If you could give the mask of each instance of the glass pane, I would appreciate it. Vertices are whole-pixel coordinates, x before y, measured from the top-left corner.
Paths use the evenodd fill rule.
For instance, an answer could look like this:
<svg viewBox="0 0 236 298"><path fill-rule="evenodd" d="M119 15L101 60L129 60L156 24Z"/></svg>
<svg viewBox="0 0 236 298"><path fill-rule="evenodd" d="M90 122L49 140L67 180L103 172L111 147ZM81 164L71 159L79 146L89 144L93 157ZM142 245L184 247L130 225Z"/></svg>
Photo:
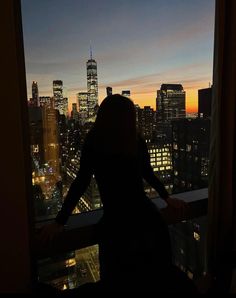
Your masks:
<svg viewBox="0 0 236 298"><path fill-rule="evenodd" d="M40 260L38 261L39 275L39 281L43 283L48 284L60 290L73 289L86 283L97 282L100 278L99 273L98 246L94 245L89 247L78 250L57 256Z"/></svg>
<svg viewBox="0 0 236 298"><path fill-rule="evenodd" d="M150 156L150 162L155 174L163 183L170 194L173 194L208 187L210 124L211 112L214 21L214 0L182 0L170 1L162 0L140 1L83 0L55 1L22 0L22 11L28 98L29 122L31 138L32 182L36 221L54 218L60 209L72 182L75 178L80 166L81 152L86 135L94 124L99 106L106 95L118 93L133 100L136 110L136 125L146 142ZM60 289L73 288L90 281L94 282L99 279L98 247L91 247L49 259L39 260L39 280L53 285ZM205 219L196 219L170 227L176 264L193 279L205 270L203 249L205 241ZM101 208L102 204L94 175L90 185L78 202L73 212L79 213ZM155 190L144 181L145 192L152 199L158 196ZM117 203L117 208L124 208Z"/></svg>
<svg viewBox="0 0 236 298"><path fill-rule="evenodd" d="M132 99L136 105L137 127L145 139L151 156L151 164L155 173L164 183L169 193L177 193L200 188L207 187L208 180L211 99L214 23L214 0L184 1L170 2L163 0L145 2L135 1L70 1L70 5L63 1L36 1L22 0L22 8L30 126L31 135L32 179L36 216L46 218L56 215L80 166L80 156L85 136L94 123L99 105L107 94L119 93ZM90 185L76 206L74 214L103 207L94 176ZM146 193L152 198L158 195L149 185L145 184Z"/></svg>
<svg viewBox="0 0 236 298"><path fill-rule="evenodd" d="M188 275L188 277L194 280L198 280L200 277L206 273L206 233L207 217L206 216L197 218L186 221L169 226L169 232L171 237L174 263L177 266Z"/></svg>

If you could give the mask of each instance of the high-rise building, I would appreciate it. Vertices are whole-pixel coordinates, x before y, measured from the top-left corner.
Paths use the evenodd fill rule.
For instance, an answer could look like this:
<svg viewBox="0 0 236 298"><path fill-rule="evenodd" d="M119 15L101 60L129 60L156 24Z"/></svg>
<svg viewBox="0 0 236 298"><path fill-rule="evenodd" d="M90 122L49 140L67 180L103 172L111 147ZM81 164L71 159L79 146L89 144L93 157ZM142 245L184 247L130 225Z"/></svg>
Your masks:
<svg viewBox="0 0 236 298"><path fill-rule="evenodd" d="M198 90L198 117L205 118L210 117L211 115L211 111L212 93L212 87L208 88Z"/></svg>
<svg viewBox="0 0 236 298"><path fill-rule="evenodd" d="M79 119L79 114L77 108L77 103L72 103L71 120L72 119L77 122Z"/></svg>
<svg viewBox="0 0 236 298"><path fill-rule="evenodd" d="M39 102L39 98L38 85L36 81L33 81L32 84L32 103L31 105L35 107L37 107L39 105L38 100Z"/></svg>
<svg viewBox="0 0 236 298"><path fill-rule="evenodd" d="M144 108L139 108L141 107L136 106L136 122L138 130L140 131L145 139L153 139L156 131L156 114L154 110L149 106L144 106Z"/></svg>
<svg viewBox="0 0 236 298"><path fill-rule="evenodd" d="M173 186L172 177L172 164L171 147L171 143L167 143L166 140L162 139L157 140L159 139L152 140L148 139L150 140L146 140L146 143L150 157L150 163L152 167L155 174L162 182L169 193L172 193ZM150 185L145 182L144 187L150 198L155 198L156 196L156 192Z"/></svg>
<svg viewBox="0 0 236 298"><path fill-rule="evenodd" d="M172 151L173 175L174 192L183 192L201 188L207 187L208 183L209 157L210 122L210 119L200 118L192 119L194 118L186 118L172 121L173 144Z"/></svg>
<svg viewBox="0 0 236 298"><path fill-rule="evenodd" d="M56 109L58 110L60 114L64 114L65 112L65 105L63 95L63 82L60 80L54 80L53 83L53 93L55 108Z"/></svg>
<svg viewBox="0 0 236 298"><path fill-rule="evenodd" d="M66 118L68 115L68 99L69 98L65 97L63 99L63 113L65 116Z"/></svg>
<svg viewBox="0 0 236 298"><path fill-rule="evenodd" d="M93 58L91 48L90 50L90 58L87 62L86 64L87 68L87 97L88 103L87 101L88 107L88 113L89 121L94 121L95 119L97 109L98 105L98 87L97 68L97 63Z"/></svg>
<svg viewBox="0 0 236 298"><path fill-rule="evenodd" d="M157 91L156 105L157 117L157 122L162 122L170 121L176 119L185 118L186 116L185 105L185 91L183 90L183 86L180 84L161 84L161 89Z"/></svg>
<svg viewBox="0 0 236 298"><path fill-rule="evenodd" d="M122 96L124 96L128 98L130 98L131 94L130 90L122 90Z"/></svg>
<svg viewBox="0 0 236 298"><path fill-rule="evenodd" d="M51 97L49 96L40 96L39 99L39 105L42 109L42 107L46 106L50 107L51 101Z"/></svg>
<svg viewBox="0 0 236 298"><path fill-rule="evenodd" d="M136 119L136 127L139 128L139 121L140 109L141 109L139 105L137 104L135 104Z"/></svg>
<svg viewBox="0 0 236 298"><path fill-rule="evenodd" d="M107 96L112 95L112 87L106 87L106 92Z"/></svg>
<svg viewBox="0 0 236 298"><path fill-rule="evenodd" d="M67 120L64 114L62 115L59 114L58 121L58 126L59 138L58 136L59 144L60 163L61 165L61 172L65 172L65 167L68 157L68 152L69 148L68 143L68 131Z"/></svg>
<svg viewBox="0 0 236 298"><path fill-rule="evenodd" d="M44 153L43 134L42 113L42 109L39 107L28 106L29 117L30 137L31 150L32 164L32 171L35 172L43 165L44 161Z"/></svg>
<svg viewBox="0 0 236 298"><path fill-rule="evenodd" d="M82 125L89 121L89 112L88 97L88 93L86 92L79 92L77 95L79 110L79 120Z"/></svg>
<svg viewBox="0 0 236 298"><path fill-rule="evenodd" d="M55 180L54 183L59 180L60 172L59 150L58 125L58 111L52 107L46 108L48 107L44 107L42 111L44 112L42 113L43 119L43 128L44 150L44 156L45 162L48 166L52 176L54 176Z"/></svg>

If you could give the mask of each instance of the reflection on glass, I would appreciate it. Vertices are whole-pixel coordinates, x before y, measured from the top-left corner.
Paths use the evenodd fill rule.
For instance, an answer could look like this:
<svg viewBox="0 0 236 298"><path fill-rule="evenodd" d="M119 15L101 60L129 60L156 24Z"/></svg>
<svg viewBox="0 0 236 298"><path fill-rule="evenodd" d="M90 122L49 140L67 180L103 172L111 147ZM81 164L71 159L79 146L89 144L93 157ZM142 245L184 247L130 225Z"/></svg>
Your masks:
<svg viewBox="0 0 236 298"><path fill-rule="evenodd" d="M179 223L169 226L169 230L171 238L172 244L174 262L176 266L177 266L188 275L191 279L196 280L202 276L206 271L206 231L207 217L201 217Z"/></svg>
<svg viewBox="0 0 236 298"><path fill-rule="evenodd" d="M73 289L86 283L97 282L100 278L99 264L98 257L98 245L94 245L83 249L78 250L68 253L41 260L38 261L39 271L39 280L40 282L48 284L61 290Z"/></svg>

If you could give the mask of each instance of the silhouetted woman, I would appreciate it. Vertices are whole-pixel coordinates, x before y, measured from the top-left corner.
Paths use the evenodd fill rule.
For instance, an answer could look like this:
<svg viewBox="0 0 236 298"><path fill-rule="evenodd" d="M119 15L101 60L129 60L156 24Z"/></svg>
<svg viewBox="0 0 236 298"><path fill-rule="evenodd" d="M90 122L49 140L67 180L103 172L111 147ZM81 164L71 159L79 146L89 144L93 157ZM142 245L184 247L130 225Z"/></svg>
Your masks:
<svg viewBox="0 0 236 298"><path fill-rule="evenodd" d="M127 98L119 95L113 95L105 98L100 106L94 126L88 134L83 147L80 162L80 169L70 188L61 210L57 216L56 221L58 225L64 225L89 184L91 177L95 175L103 206L104 214L98 226L97 236L98 234L101 281L107 287L114 290L157 290L166 290L167 282L170 278L172 259L170 241L167 227L154 203L145 194L143 183L143 178L152 186L167 203L176 207L182 207L184 203L176 199L171 199L162 183L156 177L150 164L149 154L145 142L136 130L136 114L133 102Z"/></svg>

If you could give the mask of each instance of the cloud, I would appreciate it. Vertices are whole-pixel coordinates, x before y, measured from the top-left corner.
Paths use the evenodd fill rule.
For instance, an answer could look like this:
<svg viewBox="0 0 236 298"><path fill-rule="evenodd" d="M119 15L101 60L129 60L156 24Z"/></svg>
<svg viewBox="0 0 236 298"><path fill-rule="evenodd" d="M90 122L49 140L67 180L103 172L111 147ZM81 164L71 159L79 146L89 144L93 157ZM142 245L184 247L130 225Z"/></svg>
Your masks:
<svg viewBox="0 0 236 298"><path fill-rule="evenodd" d="M209 69L206 73L206 65L201 63L197 64L193 64L185 65L181 67L176 67L172 69L158 73L147 74L142 76L128 78L123 80L115 81L110 81L105 84L100 84L99 87L101 88L105 88L108 86L119 89L131 89L133 94L142 93L147 93L153 91L159 90L161 83L179 83L183 85L185 89L193 88L197 88L201 86L202 82L207 82L211 79L211 75Z"/></svg>

